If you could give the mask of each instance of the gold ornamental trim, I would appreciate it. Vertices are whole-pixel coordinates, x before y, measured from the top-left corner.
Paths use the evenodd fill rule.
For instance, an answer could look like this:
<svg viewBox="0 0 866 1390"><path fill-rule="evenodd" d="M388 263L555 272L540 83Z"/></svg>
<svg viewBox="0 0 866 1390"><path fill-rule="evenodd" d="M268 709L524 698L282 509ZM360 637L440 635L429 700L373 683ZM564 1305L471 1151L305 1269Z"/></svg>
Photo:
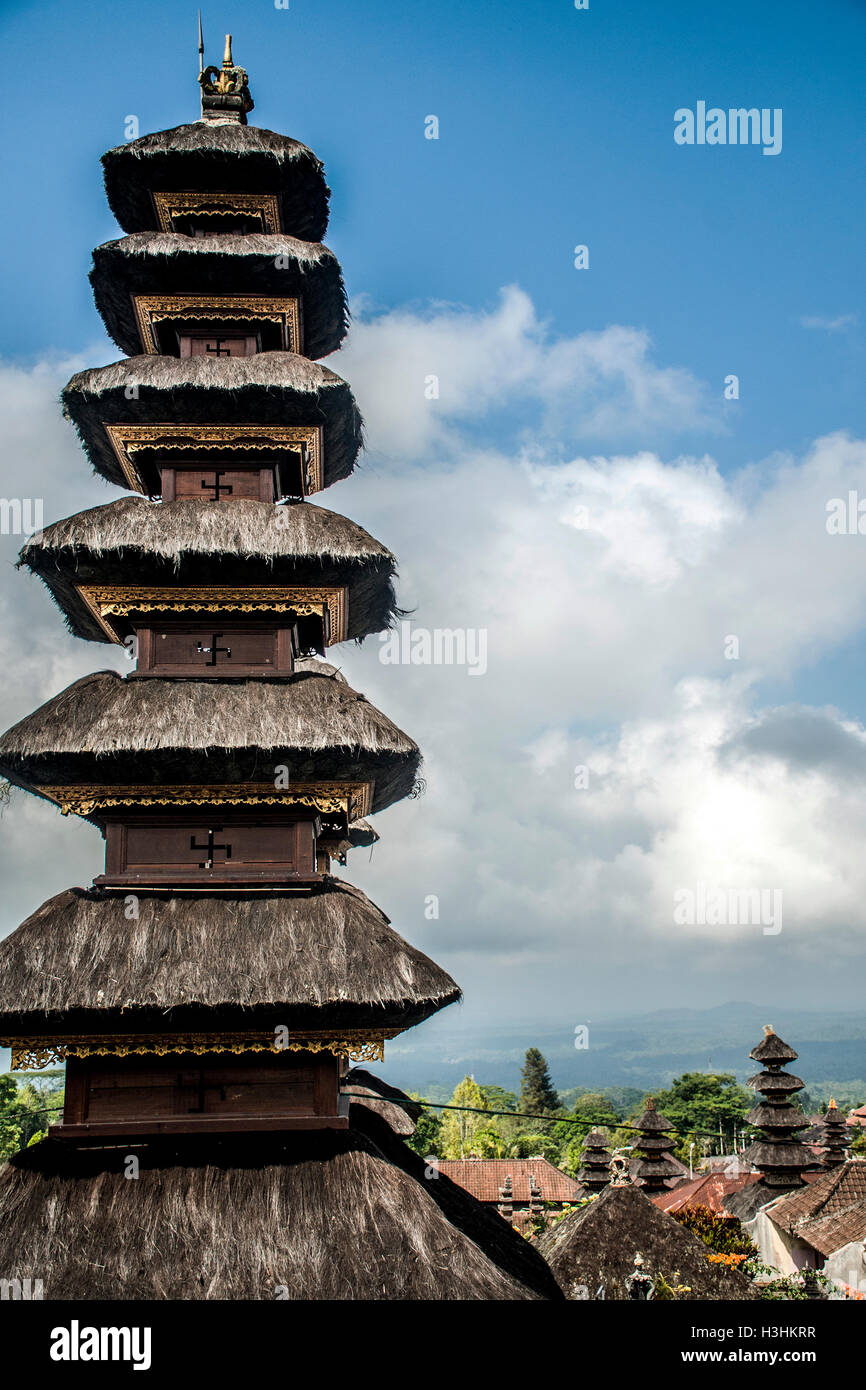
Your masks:
<svg viewBox="0 0 866 1390"><path fill-rule="evenodd" d="M160 230L171 233L175 231L173 219L185 215L194 215L203 217L224 215L225 211L235 211L245 216L258 215L262 222L261 230L266 233L277 233L281 230L278 198L275 194L228 192L217 192L203 193L199 191L159 192L153 191L152 195Z"/></svg>
<svg viewBox="0 0 866 1390"><path fill-rule="evenodd" d="M322 428L318 425L291 426L276 424L212 424L208 425L171 423L102 423L128 484L132 490L147 494L134 455L145 449L198 452L230 449L239 451L300 446L304 463L302 483L304 497L323 488L323 458Z"/></svg>
<svg viewBox="0 0 866 1390"><path fill-rule="evenodd" d="M299 300L293 297L273 297L257 295L225 296L203 295L132 295L142 345L146 354L162 355L156 339L155 324L175 320L215 321L236 320L243 324L253 324L265 321L278 323L281 329L284 350L297 354L301 352Z"/></svg>
<svg viewBox="0 0 866 1390"><path fill-rule="evenodd" d="M75 585L89 611L113 642L122 643L123 639L110 623L109 619L135 613L196 611L222 613L292 612L302 616L320 616L326 629L326 643L331 646L346 639L348 597L345 587L265 586L251 587L209 586L166 587Z"/></svg>
<svg viewBox="0 0 866 1390"><path fill-rule="evenodd" d="M39 792L57 804L63 815L73 814L87 816L98 810L116 806L149 806L299 804L314 808L325 814L345 813L351 820L363 818L371 813L373 782L299 782L277 789L273 783L260 783L157 785L109 785L97 784L51 785L39 787Z"/></svg>
<svg viewBox="0 0 866 1390"><path fill-rule="evenodd" d="M11 1070L31 1070L63 1062L69 1057L114 1056L225 1053L303 1051L315 1053L329 1051L352 1060L384 1061L384 1041L398 1035L400 1029L300 1032L288 1030L288 1038L277 1043L274 1031L230 1033L188 1033L93 1035L69 1035L62 1039L39 1037L0 1037L0 1045L11 1048Z"/></svg>

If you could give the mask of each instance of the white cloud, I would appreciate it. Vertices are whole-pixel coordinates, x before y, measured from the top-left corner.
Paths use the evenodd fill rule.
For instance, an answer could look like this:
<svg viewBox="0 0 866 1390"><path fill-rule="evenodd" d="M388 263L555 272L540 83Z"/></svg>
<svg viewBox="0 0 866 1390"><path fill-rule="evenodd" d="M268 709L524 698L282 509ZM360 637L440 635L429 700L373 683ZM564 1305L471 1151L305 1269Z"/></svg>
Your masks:
<svg viewBox="0 0 866 1390"><path fill-rule="evenodd" d="M718 428L719 414L701 383L687 369L658 366L652 361L650 336L644 331L618 325L568 338L555 338L546 324L538 319L529 296L514 285L502 291L498 306L493 311L474 311L451 305L434 306L425 314L398 309L374 318L365 318L363 304L346 346L328 362L351 381L367 422L371 451L376 459L386 450L413 460L433 447L460 445L461 429L502 409L522 413L517 433L545 437L636 440L650 431L667 433ZM428 399L424 390L431 375L438 379L438 398Z"/></svg>
<svg viewBox="0 0 866 1390"><path fill-rule="evenodd" d="M562 1003L587 981L608 1006L635 1003L650 978L666 1004L693 987L706 1003L728 997L769 952L775 979L790 969L803 998L830 997L833 960L862 942L866 878L859 853L863 822L856 783L839 765L866 737L850 713L762 708L761 681L784 681L860 633L866 616L866 537L827 535L826 502L854 488L866 496L866 443L838 433L819 440L801 459L782 455L726 478L709 457L620 447L589 455L543 433L565 418L564 436L602 428L615 400L631 430L703 419L705 392L689 375L652 365L645 335L619 327L555 344L521 291L509 290L491 315L453 309L393 313L355 325L351 347L332 361L357 386L374 451L358 474L315 500L354 518L394 549L401 561L400 599L421 626L487 628L489 673L472 680L458 667L383 666L377 640L335 653L351 682L418 739L427 757L428 796L385 812L372 864L356 853L345 872L381 903L401 932L455 971L475 1010ZM16 674L1 696L9 722L83 672L110 663L111 651L70 640L40 586L8 571L0 595L8 616L0 657ZM69 428L57 422L51 374L11 381L0 373L0 403L13 412L20 456L34 460L48 520L111 495L92 481ZM674 926L674 889L700 881L784 889L785 927L772 941L741 929L708 935ZM37 821L0 822L13 906L91 875L80 831L38 810L50 853L43 869L21 852ZM494 430L515 419L512 449L480 449L470 427L480 413ZM440 400L424 401L423 379L440 374ZM574 789L574 765L591 767L589 790ZM424 919L424 898L440 897L440 920ZM739 637L740 660L725 660L725 637Z"/></svg>
<svg viewBox="0 0 866 1390"><path fill-rule="evenodd" d="M853 313L844 313L836 316L827 316L813 315L801 316L800 323L804 328L821 330L831 333L838 332L853 326L858 322L858 316Z"/></svg>

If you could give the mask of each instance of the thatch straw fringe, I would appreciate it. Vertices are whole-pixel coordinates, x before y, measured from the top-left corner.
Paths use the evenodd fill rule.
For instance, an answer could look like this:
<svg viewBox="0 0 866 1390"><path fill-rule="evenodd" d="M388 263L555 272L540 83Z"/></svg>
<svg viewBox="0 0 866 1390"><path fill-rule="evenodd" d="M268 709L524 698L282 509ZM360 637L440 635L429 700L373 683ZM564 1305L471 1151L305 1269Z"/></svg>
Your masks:
<svg viewBox="0 0 866 1390"><path fill-rule="evenodd" d="M145 573L151 586L221 585L306 585L348 588L348 638L358 640L388 627L400 613L394 592L395 560L389 551L360 527L344 517L306 502L281 506L245 499L227 503L193 500L157 503L134 494L54 523L26 542L18 561L45 581L75 636L106 642L110 639L81 598L77 584L138 584Z"/></svg>
<svg viewBox="0 0 866 1390"><path fill-rule="evenodd" d="M121 226L130 233L157 227L151 191L239 191L276 193L279 199L282 227L290 234L318 242L327 227L329 194L321 163L310 149L287 136L259 127L197 122L150 134L108 151L103 157L106 191L111 209Z"/></svg>
<svg viewBox="0 0 866 1390"><path fill-rule="evenodd" d="M103 671L81 678L0 737L2 754L26 757L79 751L84 747L97 757L118 752L164 749L197 750L256 747L270 750L343 748L410 755L417 753L417 745L372 704L346 684L314 670L281 680L265 678L221 682L163 678L129 681L114 671Z"/></svg>
<svg viewBox="0 0 866 1390"><path fill-rule="evenodd" d="M139 916L127 921L122 894L72 888L50 899L0 943L0 1012L3 1029L40 1031L49 1015L55 1026L69 1028L74 1013L79 1031L111 1031L113 1016L122 1031L146 1031L138 1015L149 1010L156 1014L156 1027L168 1027L162 1011L183 1011L192 1027L191 1009L248 1010L281 1009L284 1024L300 1026L300 1015L310 1026L409 1027L460 998L459 988L444 970L397 934L386 917L360 890L341 880L329 879L308 894L275 893L234 896L136 892Z"/></svg>
<svg viewBox="0 0 866 1390"><path fill-rule="evenodd" d="M217 233L202 237L192 237L159 231L134 233L102 244L94 251L94 259L110 259L114 257L140 272L146 261L184 261L188 267L197 262L215 260L223 263L249 259L272 263L277 256L285 257L301 266L311 268L324 265L338 265L336 255L320 242L307 241L282 233Z"/></svg>
<svg viewBox="0 0 866 1390"><path fill-rule="evenodd" d="M96 247L90 277L97 307L112 338L123 351L133 356L143 349L131 296L138 294L274 295L301 298L304 330L304 354L315 359L337 350L348 329L348 307L339 263L331 251L319 243L302 241L282 234L218 235L200 238L157 232L142 232Z"/></svg>
<svg viewBox="0 0 866 1390"><path fill-rule="evenodd" d="M29 789L75 782L105 782L131 784L246 782L273 779L275 765L288 765L292 781L333 780L374 782L372 810L376 811L416 791L420 755L416 744L370 703L345 683L313 668L286 678L229 679L218 682L183 678L126 679L111 670L81 678L0 737L0 775Z"/></svg>
<svg viewBox="0 0 866 1390"><path fill-rule="evenodd" d="M76 374L64 388L64 392L103 397L108 393L134 386L166 390L187 386L209 391L235 391L248 386L261 387L273 392L289 391L311 394L347 387L346 382L330 369L303 356L286 352L266 352L247 357L217 358L199 357L181 358L144 354ZM124 418L133 418L128 409Z"/></svg>
<svg viewBox="0 0 866 1390"><path fill-rule="evenodd" d="M549 1270L528 1243L442 1174L436 1182L425 1181L425 1164L371 1114L347 1133L293 1134L287 1141L244 1134L242 1143L208 1136L207 1142L142 1147L138 1181L124 1177L125 1150L76 1150L49 1140L25 1150L0 1170L0 1269L22 1278L42 1278L45 1299L274 1300L277 1296L293 1300L520 1300L561 1297Z"/></svg>
<svg viewBox="0 0 866 1390"><path fill-rule="evenodd" d="M64 413L75 424L95 471L122 487L128 486L102 423L141 423L218 424L227 423L323 425L324 487L349 475L363 443L361 418L349 386L335 372L302 356L284 352L267 352L244 358L179 358L144 354L74 375L62 392Z"/></svg>
<svg viewBox="0 0 866 1390"><path fill-rule="evenodd" d="M132 494L48 525L22 547L21 562L34 569L40 557L63 551L107 557L130 551L171 560L177 568L185 556L192 554L224 557L237 556L248 558L363 561L373 558L394 561L391 552L350 519L308 502L274 508L273 504L247 499L218 503L195 499L156 503Z"/></svg>

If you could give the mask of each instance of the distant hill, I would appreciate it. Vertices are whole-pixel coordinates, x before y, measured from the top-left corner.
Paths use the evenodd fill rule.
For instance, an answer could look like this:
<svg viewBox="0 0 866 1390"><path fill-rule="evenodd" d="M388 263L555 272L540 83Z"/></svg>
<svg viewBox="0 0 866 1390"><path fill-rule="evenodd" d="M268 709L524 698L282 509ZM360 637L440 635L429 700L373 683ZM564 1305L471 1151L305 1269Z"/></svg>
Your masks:
<svg viewBox="0 0 866 1390"><path fill-rule="evenodd" d="M666 1086L684 1071L725 1071L743 1081L756 1070L747 1053L761 1040L763 1024L768 1023L801 1055L794 1070L810 1086L839 1081L861 1086L866 1103L866 1014L794 1010L783 1012L751 1003L733 1003L704 1010L684 1008L588 1022L588 1048L575 1049L574 1023L531 1020L503 1025L450 1027L446 1015L436 1018L387 1044L384 1072L393 1084L441 1100L467 1072L478 1081L517 1090L525 1049L536 1045L547 1058L556 1088L623 1086L645 1090Z"/></svg>

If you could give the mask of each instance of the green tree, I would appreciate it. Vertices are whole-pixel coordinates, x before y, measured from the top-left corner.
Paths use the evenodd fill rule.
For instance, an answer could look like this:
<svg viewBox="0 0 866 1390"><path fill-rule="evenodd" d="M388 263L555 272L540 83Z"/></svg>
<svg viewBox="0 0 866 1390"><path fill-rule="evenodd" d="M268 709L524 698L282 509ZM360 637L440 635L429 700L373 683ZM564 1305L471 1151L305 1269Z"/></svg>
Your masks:
<svg viewBox="0 0 866 1390"><path fill-rule="evenodd" d="M0 1075L0 1158L5 1159L18 1151L22 1146L22 1127L18 1101L18 1089L15 1079L7 1074Z"/></svg>
<svg viewBox="0 0 866 1390"><path fill-rule="evenodd" d="M481 1089L486 1105L493 1111L517 1111L517 1094L494 1084L493 1085L482 1085Z"/></svg>
<svg viewBox="0 0 866 1390"><path fill-rule="evenodd" d="M520 1110L535 1115L558 1111L560 1107L559 1097L554 1087L550 1076L547 1062L542 1053L536 1048L532 1047L527 1050L521 1075Z"/></svg>
<svg viewBox="0 0 866 1390"><path fill-rule="evenodd" d="M560 1142L551 1134L532 1132L522 1132L517 1135L509 1148L509 1157L529 1158L539 1156L545 1158L554 1165L558 1166L560 1155Z"/></svg>
<svg viewBox="0 0 866 1390"><path fill-rule="evenodd" d="M667 1091L654 1091L656 1107L676 1128L679 1134L672 1141L681 1145L690 1131L707 1131L717 1136L721 1122L723 1142L730 1149L735 1129L741 1129L746 1115L754 1102L752 1094L737 1083L734 1075L691 1072L678 1077Z"/></svg>
<svg viewBox="0 0 866 1390"><path fill-rule="evenodd" d="M481 1087L468 1075L455 1088L450 1104L458 1107L469 1106L469 1110L447 1109L442 1112L441 1127L441 1157L448 1159L460 1159L472 1153L472 1142L476 1132L483 1128L488 1129L490 1121L483 1114L474 1112L488 1109Z"/></svg>
<svg viewBox="0 0 866 1390"><path fill-rule="evenodd" d="M601 1126L611 1125L621 1118L611 1101L602 1092L587 1092L576 1098L573 1114L578 1118L585 1119L594 1125Z"/></svg>

